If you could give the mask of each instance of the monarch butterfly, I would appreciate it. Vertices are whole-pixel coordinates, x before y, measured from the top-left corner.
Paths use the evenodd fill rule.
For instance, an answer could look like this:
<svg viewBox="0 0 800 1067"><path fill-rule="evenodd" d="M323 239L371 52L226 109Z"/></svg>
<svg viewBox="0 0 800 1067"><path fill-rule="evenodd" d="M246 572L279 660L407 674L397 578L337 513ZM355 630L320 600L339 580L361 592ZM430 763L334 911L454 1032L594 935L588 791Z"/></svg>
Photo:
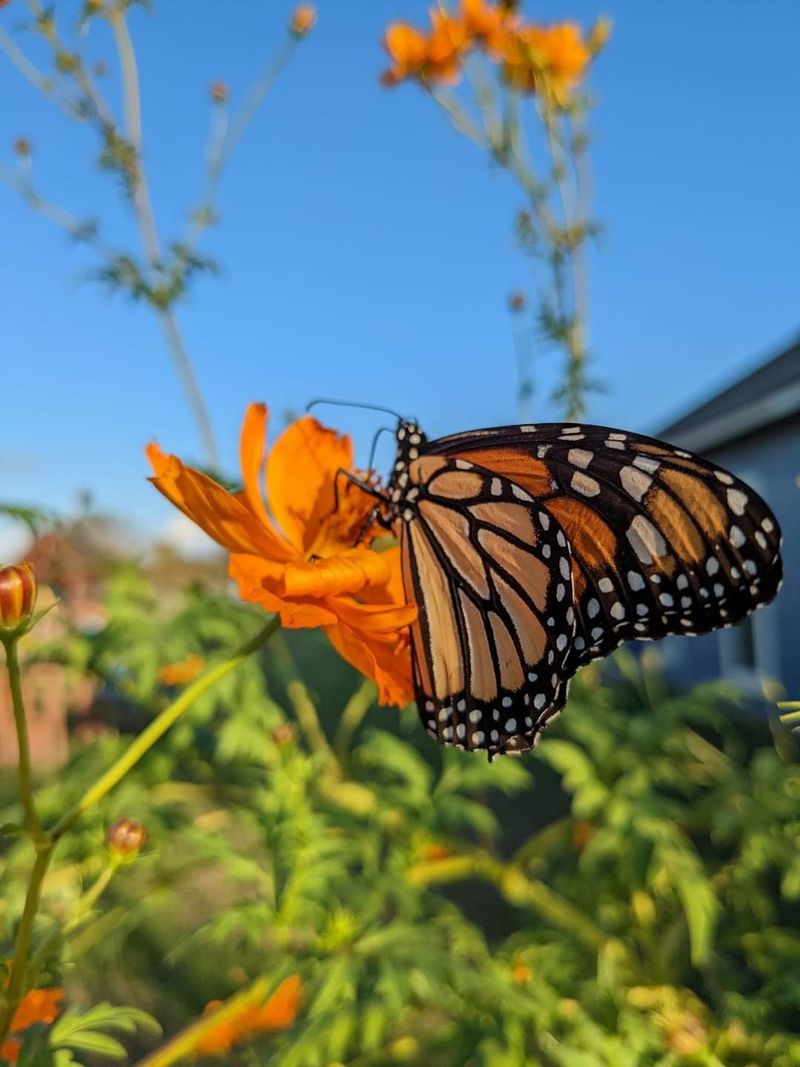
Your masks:
<svg viewBox="0 0 800 1067"><path fill-rule="evenodd" d="M397 457L387 488L380 491L379 518L399 539L406 596L420 609L411 636L415 693L423 726L439 743L495 755L526 752L566 702L569 680L581 665L608 654L625 639L657 639L669 634L695 635L735 624L775 596L781 584L780 531L772 511L748 485L706 460L653 438L599 426L554 424L522 425L473 431L429 441L416 422L400 418L396 429Z"/></svg>

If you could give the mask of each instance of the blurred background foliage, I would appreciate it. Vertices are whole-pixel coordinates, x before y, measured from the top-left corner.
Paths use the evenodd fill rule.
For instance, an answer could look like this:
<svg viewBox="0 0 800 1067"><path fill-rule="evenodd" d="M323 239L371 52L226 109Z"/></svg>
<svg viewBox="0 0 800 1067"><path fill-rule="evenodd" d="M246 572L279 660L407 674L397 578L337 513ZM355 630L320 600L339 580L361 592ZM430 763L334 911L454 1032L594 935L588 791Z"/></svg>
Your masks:
<svg viewBox="0 0 800 1067"><path fill-rule="evenodd" d="M800 974L800 778L794 742L777 723L774 737L742 707L735 691L719 682L679 696L665 688L655 654L618 653L604 671L590 666L577 678L570 705L531 760L502 759L490 765L468 753L439 749L419 730L413 706L399 714L372 706L372 688L341 662L319 633L284 634L206 694L131 776L61 844L48 880L37 933L39 985L63 982L75 1008L110 1000L150 1012L170 1034L198 1015L209 1000L231 996L262 973L275 985L292 973L301 976L305 1001L291 1030L264 1035L224 1055L234 1065L423 1064L518 1065L760 1064L781 1067L800 1061L796 1005ZM259 627L258 613L231 601L218 581L195 582L182 596L167 595L131 562L112 566L107 579L107 625L92 635L76 630L46 643L28 638L28 658L58 659L68 671L96 679L104 710L57 779L42 783L41 811L50 823L103 771L126 745L125 731L138 731L171 697L174 682L234 647ZM31 849L12 835L4 837L0 940L9 941L22 901ZM122 816L142 821L149 837L140 855L112 871L104 841L109 823ZM19 821L13 777L2 778L1 824ZM154 1041L143 1034L125 1038L132 1055Z"/></svg>

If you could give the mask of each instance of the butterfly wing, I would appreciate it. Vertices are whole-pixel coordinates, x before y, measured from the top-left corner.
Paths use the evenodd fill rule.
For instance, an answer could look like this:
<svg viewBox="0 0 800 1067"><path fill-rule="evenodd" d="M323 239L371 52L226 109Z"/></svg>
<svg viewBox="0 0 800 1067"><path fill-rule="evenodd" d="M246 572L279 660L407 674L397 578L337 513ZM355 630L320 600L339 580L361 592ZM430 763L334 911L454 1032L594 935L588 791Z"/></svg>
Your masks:
<svg viewBox="0 0 800 1067"><path fill-rule="evenodd" d="M411 630L417 706L427 731L441 743L496 752L519 752L532 747L538 729L566 702L567 660L575 631L571 559L567 539L557 520L517 484L464 461L422 457L410 464L407 506L398 519L407 596L419 606L418 618Z"/></svg>
<svg viewBox="0 0 800 1067"><path fill-rule="evenodd" d="M735 624L775 596L781 583L780 532L776 519L762 499L744 482L704 459L646 436L595 426L551 424L498 429L458 435L428 443L425 454L455 456L480 465L524 489L559 522L569 541L577 626L566 668L570 672L592 658L603 657L625 639L656 639L672 633L692 635Z"/></svg>

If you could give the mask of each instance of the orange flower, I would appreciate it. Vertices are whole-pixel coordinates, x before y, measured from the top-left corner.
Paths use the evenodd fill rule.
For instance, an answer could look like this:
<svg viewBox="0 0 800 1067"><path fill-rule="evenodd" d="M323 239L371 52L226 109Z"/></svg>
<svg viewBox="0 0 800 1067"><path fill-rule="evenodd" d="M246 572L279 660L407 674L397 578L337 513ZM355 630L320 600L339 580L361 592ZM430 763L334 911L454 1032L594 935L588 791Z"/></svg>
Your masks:
<svg viewBox="0 0 800 1067"><path fill-rule="evenodd" d="M582 851L594 835L596 830L595 826L591 821L585 820L579 820L574 824L572 834L571 843L577 850Z"/></svg>
<svg viewBox="0 0 800 1067"><path fill-rule="evenodd" d="M229 568L243 598L280 615L283 626L291 628L323 627L338 653L378 684L380 702L402 706L412 698L408 630L417 608L404 602L398 547L379 552L367 547L383 530L369 521L375 501L340 473L353 470L352 441L306 416L291 424L274 443L267 463L265 456L267 409L255 403L248 408L242 428L240 456L245 489L233 495L207 475L184 465L177 457L164 454L154 443L146 450L156 476L150 480L174 504L231 554ZM264 475L269 501L269 512L262 493Z"/></svg>
<svg viewBox="0 0 800 1067"><path fill-rule="evenodd" d="M518 21L507 6L492 6L484 0L462 0L461 20L466 34L470 41L476 41L484 47L493 58L500 58L505 46L507 33L516 27Z"/></svg>
<svg viewBox="0 0 800 1067"><path fill-rule="evenodd" d="M315 6L308 4L304 4L298 6L294 11L290 23L290 33L295 37L300 38L308 34L315 25L317 20L317 16Z"/></svg>
<svg viewBox="0 0 800 1067"><path fill-rule="evenodd" d="M410 77L416 77L428 84L458 81L461 58L469 45L469 39L463 21L434 8L431 13L431 30L428 36L412 26L404 23L397 23L389 26L384 37L384 47L395 65L382 76L383 85L392 86Z"/></svg>
<svg viewBox="0 0 800 1067"><path fill-rule="evenodd" d="M557 102L564 104L569 100L569 92L583 77L591 58L591 52L578 26L572 23L563 23L548 27L529 25L507 35L503 52L503 76L511 86L521 91L534 92L542 78L547 80Z"/></svg>
<svg viewBox="0 0 800 1067"><path fill-rule="evenodd" d="M453 849L443 843L437 842L429 842L422 848L422 859L427 862L438 862L454 855Z"/></svg>
<svg viewBox="0 0 800 1067"><path fill-rule="evenodd" d="M158 679L164 686L178 686L193 681L202 672L205 660L201 655L192 654L181 661L166 665L160 668L158 674Z"/></svg>
<svg viewBox="0 0 800 1067"><path fill-rule="evenodd" d="M25 995L14 1014L10 1029L10 1034L17 1034L40 1022L52 1024L57 1017L63 994L61 989L49 988L31 990ZM0 1056L11 1065L18 1062L21 1046L20 1042L10 1037L0 1045Z"/></svg>
<svg viewBox="0 0 800 1067"><path fill-rule="evenodd" d="M262 1005L245 1005L237 1015L226 1019L204 1034L195 1047L196 1052L208 1054L221 1054L227 1052L234 1046L262 1032L277 1032L289 1029L294 1025L302 999L302 983L299 975L292 975L283 981ZM216 1012L223 1004L219 1001L213 1001L206 1005L205 1013Z"/></svg>

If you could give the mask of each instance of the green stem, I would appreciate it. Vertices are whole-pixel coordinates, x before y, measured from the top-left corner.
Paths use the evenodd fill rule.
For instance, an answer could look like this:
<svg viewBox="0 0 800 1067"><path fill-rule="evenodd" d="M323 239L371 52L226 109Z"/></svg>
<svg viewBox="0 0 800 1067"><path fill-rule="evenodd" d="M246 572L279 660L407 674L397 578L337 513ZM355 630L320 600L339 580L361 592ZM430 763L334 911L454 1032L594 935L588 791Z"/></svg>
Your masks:
<svg viewBox="0 0 800 1067"><path fill-rule="evenodd" d="M540 881L528 877L514 865L502 863L486 853L477 852L470 854L458 855L438 861L420 863L408 870L407 879L416 887L462 881L474 877L484 878L495 885L507 901L517 906L530 908L543 916L555 925L570 932L589 949L598 950L607 942L607 935L579 910Z"/></svg>
<svg viewBox="0 0 800 1067"><path fill-rule="evenodd" d="M38 850L36 859L30 878L23 911L16 937L14 953L8 985L3 999L4 1003L0 1013L0 1047L8 1033L15 1013L22 999L33 928L40 901L42 884L48 868L54 847L53 841L37 846Z"/></svg>
<svg viewBox="0 0 800 1067"><path fill-rule="evenodd" d="M65 925L64 929L65 933L69 933L77 927L88 917L97 901L109 884L122 863L120 856L112 855L109 861L92 886L78 901L74 912Z"/></svg>
<svg viewBox="0 0 800 1067"><path fill-rule="evenodd" d="M143 139L140 85L135 51L125 17L125 7L121 5L113 11L109 19L116 46L121 69L126 139L133 149L134 157L129 170L134 213L137 223L142 247L154 278L158 278L163 266L162 253L143 157ZM195 419L208 461L213 468L219 467L219 454L209 414L184 342L171 307L162 307L151 301L151 306L156 313L165 336L174 365Z"/></svg>
<svg viewBox="0 0 800 1067"><path fill-rule="evenodd" d="M209 671L188 687L149 724L121 756L59 821L50 834L57 841L83 814L109 793L175 723L198 696L220 679L229 673L269 639L280 628L280 618L275 616L231 657Z"/></svg>
<svg viewBox="0 0 800 1067"><path fill-rule="evenodd" d="M341 767L320 722L316 707L305 684L300 678L289 648L285 640L279 640L275 650L275 664L286 687L286 693L294 711L297 721L313 752L321 757L327 771L341 778Z"/></svg>
<svg viewBox="0 0 800 1067"><path fill-rule="evenodd" d="M37 855L31 874L22 915L18 930L8 986L4 994L0 993L0 1044L7 1034L24 991L34 921L39 907L42 885L57 842L81 815L105 796L174 724L198 696L264 644L280 627L280 618L275 616L231 657L212 669L190 686L153 721L134 741L126 751L59 821L51 831L45 834L37 820L34 824L37 828L35 835ZM20 748L21 792L30 791L29 769L27 755L27 736L23 731ZM14 647L15 639L5 641L13 694L19 691L18 667ZM93 903L110 879L110 874L105 878L101 877L86 897ZM15 694L14 701L16 717L18 700ZM35 815L31 797L30 810Z"/></svg>
<svg viewBox="0 0 800 1067"><path fill-rule="evenodd" d="M229 1020L236 1018L245 1008L263 1002L269 989L270 982L264 977L260 977L244 991L229 1000L215 1012L205 1015L185 1029L173 1039L150 1055L139 1061L136 1067L166 1067L190 1056L204 1036Z"/></svg>
<svg viewBox="0 0 800 1067"><path fill-rule="evenodd" d="M375 702L377 690L374 682L369 679L364 678L345 706L339 720L334 743L334 749L341 764L346 762L352 739L364 717Z"/></svg>
<svg viewBox="0 0 800 1067"><path fill-rule="evenodd" d="M12 634L2 639L5 647L9 682L11 693L19 753L18 766L18 774L20 797L24 811L27 828L37 843L44 841L44 834L34 806L29 742L17 652L18 634Z"/></svg>

